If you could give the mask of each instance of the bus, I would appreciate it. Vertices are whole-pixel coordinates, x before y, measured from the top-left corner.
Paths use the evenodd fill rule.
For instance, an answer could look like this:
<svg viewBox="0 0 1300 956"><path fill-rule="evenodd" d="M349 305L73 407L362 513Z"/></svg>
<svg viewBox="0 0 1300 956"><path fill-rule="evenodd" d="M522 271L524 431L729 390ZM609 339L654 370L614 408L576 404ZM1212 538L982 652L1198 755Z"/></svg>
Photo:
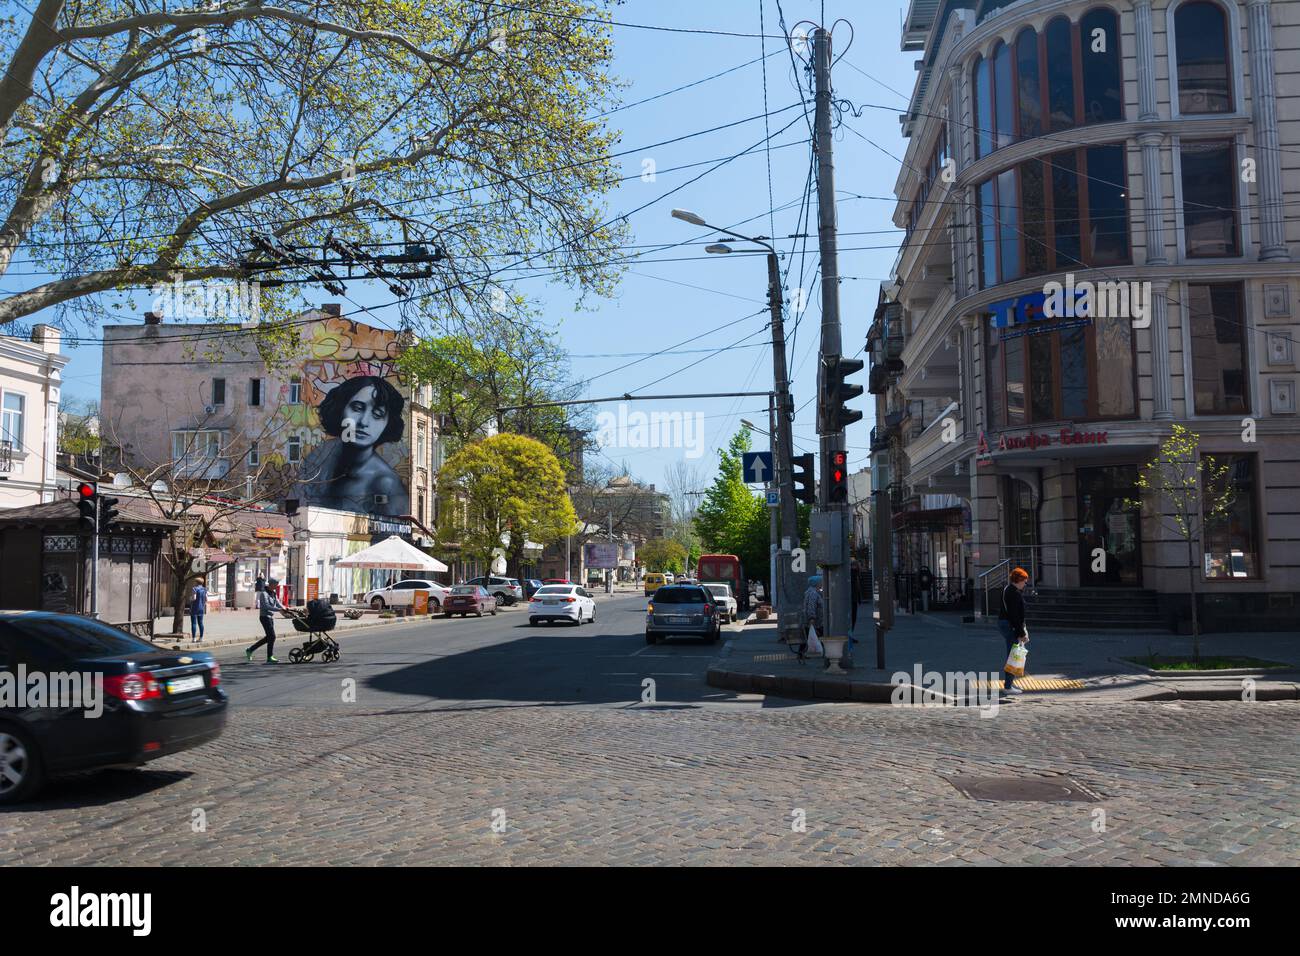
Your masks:
<svg viewBox="0 0 1300 956"><path fill-rule="evenodd" d="M747 612L749 608L748 585L740 559L736 555L722 554L706 554L699 557L697 567L697 578L701 584L718 583L729 584L741 612Z"/></svg>

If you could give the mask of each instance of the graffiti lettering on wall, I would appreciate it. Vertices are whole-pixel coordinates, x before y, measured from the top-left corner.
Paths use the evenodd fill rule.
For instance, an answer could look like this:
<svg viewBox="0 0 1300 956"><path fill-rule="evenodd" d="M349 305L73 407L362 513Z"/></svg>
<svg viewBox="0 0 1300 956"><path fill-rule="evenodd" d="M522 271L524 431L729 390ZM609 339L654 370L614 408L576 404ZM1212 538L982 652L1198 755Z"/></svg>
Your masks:
<svg viewBox="0 0 1300 956"><path fill-rule="evenodd" d="M282 407L290 425L300 430L299 498L308 504L339 510L389 516L410 514L409 491L402 476L409 466L410 452L405 433L404 405L395 359L400 349L396 332L366 326L337 316L309 326L309 359L304 361Z"/></svg>

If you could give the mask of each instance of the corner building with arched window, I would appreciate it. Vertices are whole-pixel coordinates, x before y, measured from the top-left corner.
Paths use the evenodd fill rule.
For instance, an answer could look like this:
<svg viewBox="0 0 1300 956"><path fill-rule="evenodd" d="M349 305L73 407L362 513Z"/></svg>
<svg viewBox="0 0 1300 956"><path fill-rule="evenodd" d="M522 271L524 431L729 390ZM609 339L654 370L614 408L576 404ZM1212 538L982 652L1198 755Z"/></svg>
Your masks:
<svg viewBox="0 0 1300 956"><path fill-rule="evenodd" d="M890 493L896 566L903 575L942 564L977 610L1015 564L1032 571L1039 594L1039 622L1169 628L1188 618L1193 593L1207 630L1297 629L1300 600L1300 433L1296 395L1300 354L1300 39L1300 0L1018 0L912 0L904 27L903 50L921 54L917 83L901 128L910 142L897 186L896 224L907 233L869 336L872 385L886 412L872 435L873 464ZM1139 473L1178 423L1199 435L1198 455L1226 470L1227 508L1201 507L1191 547L1162 506L1137 508Z"/></svg>

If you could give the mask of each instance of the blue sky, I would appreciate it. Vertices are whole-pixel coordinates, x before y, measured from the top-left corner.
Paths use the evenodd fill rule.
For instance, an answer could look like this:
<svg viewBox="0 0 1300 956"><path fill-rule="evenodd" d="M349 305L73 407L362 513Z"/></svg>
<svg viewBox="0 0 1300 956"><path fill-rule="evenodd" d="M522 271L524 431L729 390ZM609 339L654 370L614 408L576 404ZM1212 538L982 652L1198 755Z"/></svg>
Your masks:
<svg viewBox="0 0 1300 956"><path fill-rule="evenodd" d="M669 191L709 168L710 163L673 173L672 167L728 157L766 136L762 119L662 147L638 148L764 113L763 65L757 62L699 86L616 112L609 119L623 134L618 150L639 150L620 159L623 176L640 175L653 160L655 180L631 179L608 196L611 216L666 196L630 218L634 244L669 244L717 236L669 217L672 207L688 208L721 227L776 237L790 294L802 284L809 301L801 317L786 313L795 406L796 452L817 449L813 405L821 291L813 283L817 262L815 206L808 216L806 240L782 238L801 230L798 219L808 166L807 129L799 107L769 118L769 132L798 121L772 141L770 203L768 154L759 148L667 197ZM732 348L709 358L703 351L657 356L591 382L586 395L603 396L641 390L649 394L765 390L772 385L771 352L761 331L767 314L755 315L714 334L700 334L765 308L766 269L762 257L706 255L699 243L649 254L628 269L613 299L595 300L595 311L574 312L571 292L540 279L520 281L515 290L541 302L571 355L574 377L587 379L688 339L680 350ZM836 184L839 195L841 310L845 355L861 349L881 279L887 278L902 234L891 223L892 202L860 197L891 197L898 170L905 147L897 117L915 83L914 55L899 52L901 2L816 2L781 0L788 27L805 20L844 21L834 27L834 94L861 107L859 119L846 112L835 146ZM630 104L759 58L759 38L614 27L615 73L629 82L620 99ZM620 22L758 35L760 0L699 2L631 0L614 11ZM636 403L639 411L682 411L704 415L704 455L693 460L712 474L716 449L726 444L744 416L766 428L765 398ZM663 482L665 469L688 455L687 449L607 448L608 458L645 481ZM767 41L767 109L778 110L800 101L790 56L775 38ZM100 354L96 345L73 349L65 377L67 397L98 399ZM852 469L866 464L872 400L868 394L855 402L866 415L847 435ZM348 297L361 306L377 306L391 299L387 289L351 284ZM776 0L762 0L765 34L780 34ZM319 302L339 299L319 290Z"/></svg>

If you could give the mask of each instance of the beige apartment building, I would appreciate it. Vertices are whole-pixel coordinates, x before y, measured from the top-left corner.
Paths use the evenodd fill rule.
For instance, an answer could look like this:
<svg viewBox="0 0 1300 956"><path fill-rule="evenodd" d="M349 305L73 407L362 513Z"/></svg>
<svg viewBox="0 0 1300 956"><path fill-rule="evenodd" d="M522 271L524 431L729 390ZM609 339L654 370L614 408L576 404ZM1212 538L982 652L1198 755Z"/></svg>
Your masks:
<svg viewBox="0 0 1300 956"><path fill-rule="evenodd" d="M159 474L282 512L301 514L280 540L258 542L247 556L233 555L228 582L212 582L233 607L248 602L256 575L273 575L289 585L293 601L302 601L311 592L349 594L369 587L370 573L334 571L334 562L396 532L420 546L430 547L436 518L435 476L442 463L437 419L428 409L432 396L427 388L412 389L395 364L404 344L398 332L366 325L343 316L339 306L327 304L296 319L302 345L288 365L271 369L239 335L239 327L169 323L149 312L142 323L104 328L100 422L106 470L113 473L115 460L131 465L138 474L160 468ZM284 490L268 499L267 485Z"/></svg>
<svg viewBox="0 0 1300 956"><path fill-rule="evenodd" d="M53 501L56 497L59 409L62 370L69 360L60 350L61 333L50 325L34 326L29 339L0 334L0 509L24 507Z"/></svg>
<svg viewBox="0 0 1300 956"><path fill-rule="evenodd" d="M923 564L933 572L941 559L966 605L978 610L1014 564L1030 570L1040 594L1038 613L1044 623L1168 627L1184 625L1193 593L1207 625L1218 630L1294 627L1300 584L1300 434L1296 396L1300 330L1300 125L1300 0L1018 0L912 0L904 26L903 50L920 54L917 81L901 128L909 143L896 191L895 223L907 233L871 330L871 390L883 399L884 414L872 436L880 485L889 491L901 598ZM1225 513L1206 517L1191 556L1161 506L1135 507L1139 471L1178 423L1199 435L1198 457L1226 468L1232 501Z"/></svg>

